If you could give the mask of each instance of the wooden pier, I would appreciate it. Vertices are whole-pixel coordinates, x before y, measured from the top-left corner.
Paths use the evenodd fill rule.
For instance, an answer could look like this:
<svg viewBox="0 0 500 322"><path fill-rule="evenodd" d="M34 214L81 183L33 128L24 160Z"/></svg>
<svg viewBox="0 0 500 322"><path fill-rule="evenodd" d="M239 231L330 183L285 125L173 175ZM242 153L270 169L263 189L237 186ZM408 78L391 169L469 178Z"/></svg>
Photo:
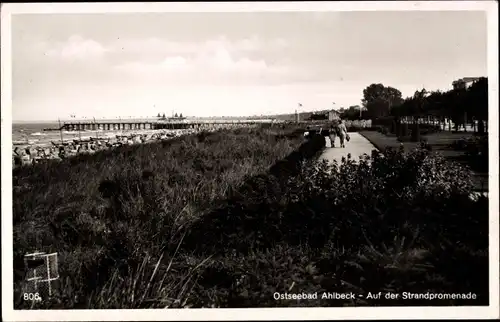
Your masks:
<svg viewBox="0 0 500 322"><path fill-rule="evenodd" d="M114 122L74 122L76 123L70 122L65 123L58 129L61 130L74 131L97 130L122 130L145 129L155 129L155 122L134 122L116 121Z"/></svg>
<svg viewBox="0 0 500 322"><path fill-rule="evenodd" d="M252 125L261 124L267 122L247 121L219 121L197 122L172 122L150 121L145 122L131 121L112 121L108 122L66 122L58 129L44 129L45 131L56 130L77 131L94 130L138 130L149 129L153 130L160 129L195 129L203 127L209 127L219 125Z"/></svg>

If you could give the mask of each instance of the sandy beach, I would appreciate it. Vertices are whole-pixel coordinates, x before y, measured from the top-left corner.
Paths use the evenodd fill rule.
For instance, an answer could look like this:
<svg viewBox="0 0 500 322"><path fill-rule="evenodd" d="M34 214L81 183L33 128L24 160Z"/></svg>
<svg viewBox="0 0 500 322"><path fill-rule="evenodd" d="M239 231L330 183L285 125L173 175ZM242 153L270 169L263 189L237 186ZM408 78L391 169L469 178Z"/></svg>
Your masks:
<svg viewBox="0 0 500 322"><path fill-rule="evenodd" d="M60 160L83 153L87 154L91 154L101 150L127 145L140 144L161 140L166 140L186 135L198 133L204 131L214 131L226 128L242 127L242 124L208 124L197 129L157 130L147 129L141 130L101 131L62 131L62 140L60 131L52 132L35 132L27 135L21 140L13 135L13 167L32 164L45 160ZM256 125L245 125L245 127L258 126Z"/></svg>

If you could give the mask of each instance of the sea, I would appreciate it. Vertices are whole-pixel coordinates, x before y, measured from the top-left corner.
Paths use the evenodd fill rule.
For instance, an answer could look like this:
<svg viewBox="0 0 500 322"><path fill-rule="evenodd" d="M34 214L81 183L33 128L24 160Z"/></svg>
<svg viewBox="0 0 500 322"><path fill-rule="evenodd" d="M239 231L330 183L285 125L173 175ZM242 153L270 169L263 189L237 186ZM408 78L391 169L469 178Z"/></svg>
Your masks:
<svg viewBox="0 0 500 322"><path fill-rule="evenodd" d="M121 130L101 130L61 131L57 130L53 131L44 131L44 129L58 129L61 125L57 122L40 122L12 123L12 141L14 147L37 146L49 146L53 144L51 142L57 143L74 141L75 139L86 140L93 138L104 139L116 137L118 135L128 135L133 133L140 134L153 133L157 131L166 131L164 130L150 130L152 129L132 130L127 129ZM141 120L130 119L126 121L141 121Z"/></svg>
<svg viewBox="0 0 500 322"><path fill-rule="evenodd" d="M113 130L93 130L71 131L43 131L48 128L53 129L60 129L59 121L53 122L34 122L12 123L12 139L14 147L39 146L51 146L51 142L58 143L62 141L66 142L70 142L76 139L86 140L92 138L104 139L117 137L117 135L142 134L151 134L157 132L168 132L168 130L135 129ZM185 120L188 122L208 122L231 121L231 119L198 118L191 120ZM151 121L151 119L126 119L127 122L137 121L138 122ZM107 120L98 120L98 122L104 122ZM108 120L112 122L117 120ZM233 120L237 121L238 119Z"/></svg>

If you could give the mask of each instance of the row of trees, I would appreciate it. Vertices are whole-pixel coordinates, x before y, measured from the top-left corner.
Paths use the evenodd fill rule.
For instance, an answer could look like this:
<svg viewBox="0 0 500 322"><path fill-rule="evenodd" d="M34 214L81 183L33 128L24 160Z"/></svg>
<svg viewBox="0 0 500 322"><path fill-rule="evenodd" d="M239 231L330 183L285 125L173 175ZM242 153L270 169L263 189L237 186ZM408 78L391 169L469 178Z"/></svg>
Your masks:
<svg viewBox="0 0 500 322"><path fill-rule="evenodd" d="M340 114L340 118L350 120L369 119L370 118L365 107L362 106L354 105L346 109L343 108L339 110Z"/></svg>
<svg viewBox="0 0 500 322"><path fill-rule="evenodd" d="M363 98L362 103L366 110L365 116L369 118L374 119L392 116L398 119L404 117L410 117L413 119L430 117L438 120L451 119L456 127L467 124L474 120L487 121L488 117L488 79L483 77L474 82L470 87L456 88L445 92L439 91L428 92L425 88L415 92L413 96L403 99L400 91L390 86L387 87L382 84L372 84L363 91Z"/></svg>

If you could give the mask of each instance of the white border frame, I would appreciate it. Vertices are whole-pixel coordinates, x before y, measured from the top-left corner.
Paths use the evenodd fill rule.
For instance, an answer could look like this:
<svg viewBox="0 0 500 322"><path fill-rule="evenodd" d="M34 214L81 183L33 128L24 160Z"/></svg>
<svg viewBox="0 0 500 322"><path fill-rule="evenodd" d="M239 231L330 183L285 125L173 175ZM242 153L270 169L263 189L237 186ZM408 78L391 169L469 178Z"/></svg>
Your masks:
<svg viewBox="0 0 500 322"><path fill-rule="evenodd" d="M277 319L300 320L336 319L341 320L364 319L430 319L445 318L449 319L492 318L499 318L499 239L498 198L490 198L490 277L490 307L396 307L294 308L232 309L176 309L160 310L148 309L124 310L13 310L12 269L12 163L11 159L12 135L12 100L11 36L11 15L23 13L77 13L200 12L289 11L406 11L410 10L429 11L463 11L478 10L487 12L488 34L489 121L490 167L489 191L491 196L498 196L498 3L494 1L401 1L397 2L375 1L361 2L242 2L218 3L214 2L194 3L44 3L1 4L1 106L2 194L2 295L3 319L11 321L75 321L84 320L88 321L172 320L264 320Z"/></svg>

